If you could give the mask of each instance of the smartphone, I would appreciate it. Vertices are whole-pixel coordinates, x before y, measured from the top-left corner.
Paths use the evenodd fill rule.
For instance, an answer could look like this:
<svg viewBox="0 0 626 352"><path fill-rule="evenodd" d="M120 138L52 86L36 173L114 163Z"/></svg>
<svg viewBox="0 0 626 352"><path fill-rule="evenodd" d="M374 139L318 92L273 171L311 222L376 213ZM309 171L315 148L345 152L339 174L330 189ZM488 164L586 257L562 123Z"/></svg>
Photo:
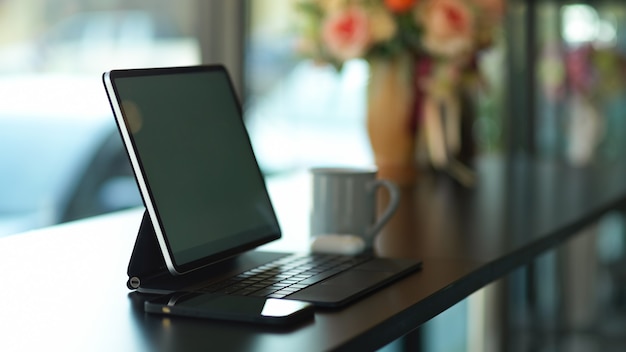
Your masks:
<svg viewBox="0 0 626 352"><path fill-rule="evenodd" d="M203 293L174 293L149 300L144 303L144 310L149 313L214 319L273 325L280 325L297 323L313 318L314 309L313 305L307 302L283 299L277 299L248 296L233 296Z"/></svg>

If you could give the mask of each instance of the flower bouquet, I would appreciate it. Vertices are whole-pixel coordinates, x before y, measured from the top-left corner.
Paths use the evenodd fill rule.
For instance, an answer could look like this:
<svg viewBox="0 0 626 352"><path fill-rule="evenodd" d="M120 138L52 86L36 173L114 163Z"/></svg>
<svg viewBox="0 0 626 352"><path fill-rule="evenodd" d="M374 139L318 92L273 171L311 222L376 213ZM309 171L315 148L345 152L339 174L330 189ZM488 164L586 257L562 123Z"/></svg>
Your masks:
<svg viewBox="0 0 626 352"><path fill-rule="evenodd" d="M358 58L368 60L370 71L368 90L368 130L375 160L380 169L414 167L416 163L417 136L423 137L430 164L437 169L458 171L456 157L461 151L461 115L464 89L477 85L481 82L477 64L477 54L492 44L495 30L503 14L504 0L299 0L298 5L302 16L299 23L302 36L298 46L299 51L316 62L330 64L340 69L347 60ZM465 183L471 182L471 174L453 171L456 177Z"/></svg>

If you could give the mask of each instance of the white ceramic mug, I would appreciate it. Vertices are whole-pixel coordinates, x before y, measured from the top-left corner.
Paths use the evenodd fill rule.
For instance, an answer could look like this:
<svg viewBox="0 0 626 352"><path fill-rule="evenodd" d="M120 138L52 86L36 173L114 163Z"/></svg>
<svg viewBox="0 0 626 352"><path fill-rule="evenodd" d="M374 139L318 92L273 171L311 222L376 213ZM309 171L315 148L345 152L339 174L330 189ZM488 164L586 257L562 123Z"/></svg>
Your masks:
<svg viewBox="0 0 626 352"><path fill-rule="evenodd" d="M361 237L367 247L371 247L375 236L388 221L396 210L400 199L400 193L397 186L389 180L376 180L376 168L315 168L311 170L312 180L312 203L310 215L310 233L312 237L329 234L354 235ZM377 189L382 186L390 192L389 203L380 217L376 218L376 199Z"/></svg>

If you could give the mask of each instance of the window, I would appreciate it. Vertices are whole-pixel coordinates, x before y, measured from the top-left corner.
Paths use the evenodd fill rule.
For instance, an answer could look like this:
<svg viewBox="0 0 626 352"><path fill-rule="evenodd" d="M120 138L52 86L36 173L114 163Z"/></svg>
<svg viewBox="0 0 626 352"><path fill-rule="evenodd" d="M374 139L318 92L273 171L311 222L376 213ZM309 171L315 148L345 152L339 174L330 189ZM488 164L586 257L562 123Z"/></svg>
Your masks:
<svg viewBox="0 0 626 352"><path fill-rule="evenodd" d="M195 0L162 1L8 0L0 3L0 140L0 236L74 219L141 204L103 89L100 76L105 70L126 67L196 64L200 62L200 47L195 35Z"/></svg>
<svg viewBox="0 0 626 352"><path fill-rule="evenodd" d="M623 110L626 99L626 89L623 63L626 58L626 47L624 39L624 24L626 20L623 3L618 1L594 2L574 2L552 1L537 6L537 82L536 131L535 138L539 154L545 157L562 160L575 165L586 165L596 160L610 161L622 158L626 147L625 139L626 127Z"/></svg>

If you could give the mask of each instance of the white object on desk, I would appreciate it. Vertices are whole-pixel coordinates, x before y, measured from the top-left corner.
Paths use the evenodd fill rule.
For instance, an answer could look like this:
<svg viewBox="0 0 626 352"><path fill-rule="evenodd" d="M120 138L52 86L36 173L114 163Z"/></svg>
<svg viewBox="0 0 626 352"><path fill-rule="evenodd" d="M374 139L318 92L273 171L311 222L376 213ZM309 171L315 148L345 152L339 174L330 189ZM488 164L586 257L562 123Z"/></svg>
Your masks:
<svg viewBox="0 0 626 352"><path fill-rule="evenodd" d="M320 235L315 237L311 243L311 251L316 253L342 254L347 255L355 255L361 253L365 248L365 241L359 236L347 234L327 234L325 235Z"/></svg>

